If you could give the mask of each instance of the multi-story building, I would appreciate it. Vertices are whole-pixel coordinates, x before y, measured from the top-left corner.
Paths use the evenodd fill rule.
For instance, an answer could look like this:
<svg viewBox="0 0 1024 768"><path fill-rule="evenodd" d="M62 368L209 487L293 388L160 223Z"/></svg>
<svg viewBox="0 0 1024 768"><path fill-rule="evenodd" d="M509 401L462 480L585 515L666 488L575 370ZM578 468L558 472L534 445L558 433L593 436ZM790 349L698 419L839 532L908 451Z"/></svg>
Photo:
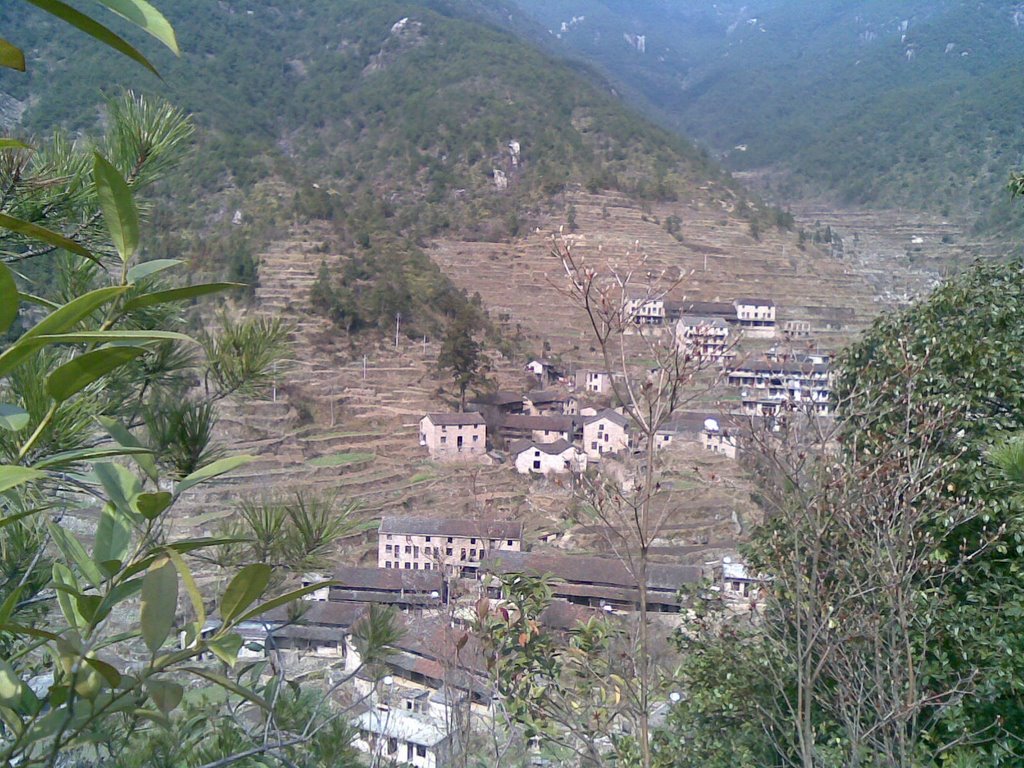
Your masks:
<svg viewBox="0 0 1024 768"><path fill-rule="evenodd" d="M742 297L734 300L737 322L747 336L769 338L775 336L776 318L776 308L774 302L769 299L757 297Z"/></svg>
<svg viewBox="0 0 1024 768"><path fill-rule="evenodd" d="M629 420L623 415L612 409L607 409L602 412L584 419L583 433L584 449L587 456L592 459L599 459L604 453L614 453L628 450L631 444L630 437Z"/></svg>
<svg viewBox="0 0 1024 768"><path fill-rule="evenodd" d="M438 570L442 568L475 571L481 558L489 551L519 552L522 548L523 527L521 522L505 521L486 521L397 517L384 517L381 522L378 539L378 567L412 570Z"/></svg>
<svg viewBox="0 0 1024 768"><path fill-rule="evenodd" d="M789 403L798 407L811 407L817 414L829 414L831 410L831 388L832 378L828 364L789 361L779 362L762 359L747 359L728 370L728 384L741 388L741 397L744 403L757 403L759 413L754 415L768 415L763 404L772 402Z"/></svg>
<svg viewBox="0 0 1024 768"><path fill-rule="evenodd" d="M427 447L431 458L440 461L467 461L478 460L486 455L486 423L482 414L475 412L465 413L437 413L425 415L420 422L420 445Z"/></svg>
<svg viewBox="0 0 1024 768"><path fill-rule="evenodd" d="M702 361L721 362L730 356L729 327L723 318L714 316L682 315L676 323L676 343L683 352Z"/></svg>

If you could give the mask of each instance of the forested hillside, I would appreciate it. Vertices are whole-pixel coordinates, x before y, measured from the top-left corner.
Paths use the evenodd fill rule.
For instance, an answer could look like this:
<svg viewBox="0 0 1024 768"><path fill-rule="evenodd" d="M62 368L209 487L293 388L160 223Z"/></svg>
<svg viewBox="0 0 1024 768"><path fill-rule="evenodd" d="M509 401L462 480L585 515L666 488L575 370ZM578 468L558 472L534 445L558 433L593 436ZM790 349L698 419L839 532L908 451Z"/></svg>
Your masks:
<svg viewBox="0 0 1024 768"><path fill-rule="evenodd" d="M1021 162L1024 132L1018 120L1024 95L1016 69L1024 43L1021 5L1007 0L870 2L865 0L823 3L812 0L707 3L696 0L642 2L555 0L524 0L519 4L550 30L548 38L556 48L593 62L667 124L706 143L734 169L768 169L780 195L827 195L845 204L922 207L950 216L980 216L985 227L1003 226L1011 211L1003 193L1007 172Z"/></svg>
<svg viewBox="0 0 1024 768"><path fill-rule="evenodd" d="M597 189L616 189L639 198L669 199L699 184L729 185L701 151L625 110L593 73L564 65L479 19L495 18L495 9L470 3L371 1L208 4L197 0L175 0L164 8L184 45L180 60L166 52L155 59L164 81L148 75L145 90L163 95L196 117L196 147L184 171L166 185L175 198L194 201L190 209L157 221L165 232L174 233L153 248L185 248L204 258L213 251L231 260L232 276L244 279L252 270L252 239L264 239L266 226L297 216L331 220L351 256L347 284L365 286L356 325L371 325L411 306L409 332L462 301L420 251L422 239L452 230L467 239L499 240L518 234L524 217L571 183ZM13 37L30 52L30 76L0 75L4 118L18 135L44 134L56 127L88 132L102 119L101 96L118 91L125 66L115 55L89 46L86 37L54 28L43 14L19 8L13 13ZM285 185L287 204L270 206L252 190L267 181ZM216 231L221 248L193 236ZM241 212L242 225L230 225L235 209Z"/></svg>

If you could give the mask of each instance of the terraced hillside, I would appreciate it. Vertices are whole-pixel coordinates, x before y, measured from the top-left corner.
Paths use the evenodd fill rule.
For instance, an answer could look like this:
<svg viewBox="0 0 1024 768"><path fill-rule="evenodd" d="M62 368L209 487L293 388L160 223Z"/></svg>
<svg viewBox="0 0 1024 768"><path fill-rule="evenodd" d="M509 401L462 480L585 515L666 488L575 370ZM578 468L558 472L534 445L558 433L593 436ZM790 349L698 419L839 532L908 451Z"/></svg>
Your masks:
<svg viewBox="0 0 1024 768"><path fill-rule="evenodd" d="M748 223L736 216L728 202L698 199L682 203L658 203L645 207L619 194L589 194L578 191L567 197L565 210L574 207L576 229L569 234L565 215L549 217L529 235L508 243L438 241L430 254L458 286L480 293L492 313L507 315L534 335L549 342L553 352L578 360L592 356L591 343L584 316L557 292L564 279L559 262L551 253L552 237L561 230L577 252L598 268L611 265L634 270L634 282L645 283L645 273L671 270L689 273L679 297L697 300L726 300L745 295L768 296L778 304L780 320L808 320L824 345L837 345L861 328L889 303L872 280L885 273L890 287L899 276L877 264L878 275L873 275L871 266L839 258L810 243L801 248L796 233L774 228L760 231L756 240ZM679 218L673 235L665 228L670 216Z"/></svg>
<svg viewBox="0 0 1024 768"><path fill-rule="evenodd" d="M179 521L179 533L198 527L210 529L230 518L238 498L287 493L294 490L336 495L361 503L361 516L370 521L389 511L406 510L411 514L506 517L521 510L526 490L525 481L501 466L452 467L430 463L418 443L418 421L424 412L447 407L437 395L444 382L436 375L437 342L416 343L402 337L399 348L383 344L365 352L366 360L333 330L328 321L309 313L309 291L322 258L340 258L319 252L323 233L313 227L299 228L288 240L273 244L262 256L254 311L284 316L293 325L294 358L280 376L271 399L223 405L218 436L235 453L251 453L257 459L213 488L199 491L185 499L188 513ZM518 373L517 367L498 360L498 375L510 377ZM360 542L351 542L367 558L371 551ZM544 513L531 516L537 525L544 526ZM545 509L534 500L533 508Z"/></svg>

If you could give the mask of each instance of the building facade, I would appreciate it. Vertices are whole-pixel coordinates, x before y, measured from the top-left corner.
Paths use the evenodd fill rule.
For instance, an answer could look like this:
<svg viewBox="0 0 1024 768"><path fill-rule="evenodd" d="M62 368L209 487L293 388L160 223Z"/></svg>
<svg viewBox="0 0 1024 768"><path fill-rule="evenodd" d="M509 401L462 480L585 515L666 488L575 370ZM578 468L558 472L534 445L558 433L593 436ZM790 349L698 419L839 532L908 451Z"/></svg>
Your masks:
<svg viewBox="0 0 1024 768"><path fill-rule="evenodd" d="M523 523L513 522L393 517L384 517L380 526L378 540L378 567L411 570L475 570L486 553L492 551L522 551Z"/></svg>
<svg viewBox="0 0 1024 768"><path fill-rule="evenodd" d="M630 444L629 421L625 416L611 409L606 410L594 416L588 417L584 420L583 432L584 450L589 459L600 459L602 454L628 451Z"/></svg>
<svg viewBox="0 0 1024 768"><path fill-rule="evenodd" d="M420 420L420 445L426 447L431 458L437 461L469 461L478 460L486 455L486 422L482 414L474 412L465 413L440 413L428 414Z"/></svg>

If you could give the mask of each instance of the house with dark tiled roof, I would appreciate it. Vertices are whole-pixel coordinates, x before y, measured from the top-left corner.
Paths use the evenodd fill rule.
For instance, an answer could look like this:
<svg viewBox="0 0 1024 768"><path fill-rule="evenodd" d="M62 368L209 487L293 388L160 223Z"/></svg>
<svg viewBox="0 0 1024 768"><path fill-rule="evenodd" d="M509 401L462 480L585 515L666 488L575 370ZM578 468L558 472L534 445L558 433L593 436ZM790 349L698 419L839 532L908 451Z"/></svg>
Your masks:
<svg viewBox="0 0 1024 768"><path fill-rule="evenodd" d="M342 565L337 567L327 578L319 574L309 574L303 580L303 586L328 580L329 584L306 596L306 599L335 602L372 603L395 606L404 610L413 610L436 607L444 597L446 585L442 572L433 570L393 569Z"/></svg>
<svg viewBox="0 0 1024 768"><path fill-rule="evenodd" d="M486 422L482 414L474 412L464 413L434 413L425 415L420 422L420 445L426 447L431 458L438 461L478 461L486 457Z"/></svg>
<svg viewBox="0 0 1024 768"><path fill-rule="evenodd" d="M586 471L587 456L574 445L563 439L550 443L538 443L531 440L522 439L512 441L509 446L509 457L520 474L538 474L543 475L577 473Z"/></svg>
<svg viewBox="0 0 1024 768"><path fill-rule="evenodd" d="M513 440L527 439L541 443L554 442L560 439L570 443L574 441L578 431L579 417L565 415L545 416L518 415L514 414L504 418L500 428L500 436L502 447L507 450Z"/></svg>
<svg viewBox="0 0 1024 768"><path fill-rule="evenodd" d="M503 553L495 552L487 555L480 567L481 572L498 575L520 573L549 577L553 596L574 604L606 610L634 610L639 607L640 594L635 577L622 561L616 558L536 552ZM702 578L703 570L700 566L649 563L647 569L647 604L649 610L671 612L680 611L679 589L685 585L696 583Z"/></svg>

